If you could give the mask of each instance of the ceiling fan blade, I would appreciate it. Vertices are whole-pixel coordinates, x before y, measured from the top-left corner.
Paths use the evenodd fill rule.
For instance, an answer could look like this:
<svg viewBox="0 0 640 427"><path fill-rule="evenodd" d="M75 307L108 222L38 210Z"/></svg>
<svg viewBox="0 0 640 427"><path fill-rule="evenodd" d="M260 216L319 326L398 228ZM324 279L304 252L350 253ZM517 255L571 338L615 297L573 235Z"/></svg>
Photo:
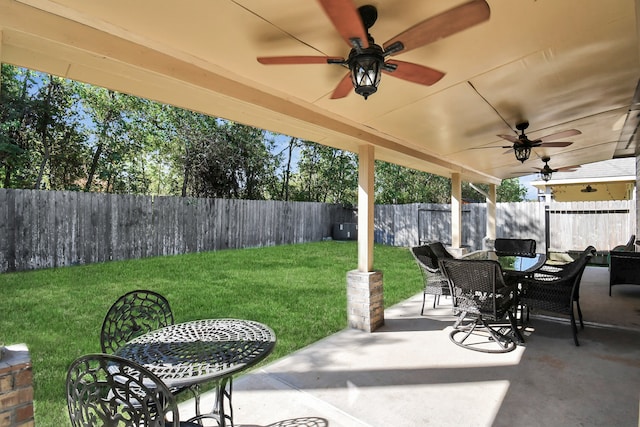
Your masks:
<svg viewBox="0 0 640 427"><path fill-rule="evenodd" d="M357 47L358 41L354 45L354 40L358 40L362 47L366 48L369 47L369 43L366 31L359 13L355 5L352 0L318 0L327 15L336 29L351 48Z"/></svg>
<svg viewBox="0 0 640 427"><path fill-rule="evenodd" d="M567 130L544 136L544 137L538 139L539 141L544 142L548 142L560 139L562 139L581 134L580 130L572 129L571 130Z"/></svg>
<svg viewBox="0 0 640 427"><path fill-rule="evenodd" d="M474 0L427 19L417 24L394 37L384 44L385 50L394 43L400 41L405 48L395 53L405 52L436 41L476 25L489 19L490 15L490 9L485 0Z"/></svg>
<svg viewBox="0 0 640 427"><path fill-rule="evenodd" d="M345 59L338 57L314 56L278 56L276 57L258 57L257 60L260 63L266 65L279 65L302 64L324 64L335 62L343 61Z"/></svg>
<svg viewBox="0 0 640 427"><path fill-rule="evenodd" d="M576 170L581 166L579 165L572 165L574 166L561 167L554 170L554 172L571 172Z"/></svg>
<svg viewBox="0 0 640 427"><path fill-rule="evenodd" d="M507 135L499 134L497 136L514 143L518 142L520 140L515 136L511 135Z"/></svg>
<svg viewBox="0 0 640 427"><path fill-rule="evenodd" d="M398 78L420 84L429 86L439 81L439 80L446 74L437 70L424 66L408 62L394 60L390 60L386 63L397 65L397 68L393 71L385 71L386 73Z"/></svg>
<svg viewBox="0 0 640 427"><path fill-rule="evenodd" d="M481 149L498 148L513 148L510 146L484 146L482 147L472 147L469 149Z"/></svg>
<svg viewBox="0 0 640 427"><path fill-rule="evenodd" d="M572 142L541 142L533 145L531 146L536 147L566 147L574 143Z"/></svg>
<svg viewBox="0 0 640 427"><path fill-rule="evenodd" d="M346 97L353 89L353 86L350 73L348 73L339 83L332 94L330 99L337 99Z"/></svg>

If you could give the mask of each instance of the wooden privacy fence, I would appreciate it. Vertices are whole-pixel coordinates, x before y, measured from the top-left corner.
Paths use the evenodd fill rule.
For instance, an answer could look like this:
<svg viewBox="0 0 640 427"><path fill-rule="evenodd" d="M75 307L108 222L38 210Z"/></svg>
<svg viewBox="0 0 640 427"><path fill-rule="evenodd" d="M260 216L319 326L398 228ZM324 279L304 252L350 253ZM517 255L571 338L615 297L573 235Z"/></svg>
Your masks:
<svg viewBox="0 0 640 427"><path fill-rule="evenodd" d="M496 209L496 237L531 238L536 239L538 251L546 251L547 232L550 249L560 251L581 250L592 244L598 251L607 251L616 246L627 242L631 234L636 234L636 211L635 200L623 201L581 202L552 203L547 206L542 202L498 203ZM375 206L375 242L398 246L414 246L424 242L437 241L451 243L451 219L450 204L406 204ZM482 249L486 231L486 203L468 204L462 206L462 245L470 250Z"/></svg>
<svg viewBox="0 0 640 427"><path fill-rule="evenodd" d="M45 191L0 189L0 272L15 271L89 263L233 248L266 246L317 241L330 236L333 223L354 222L354 211L338 205L306 202L255 201L231 199L210 199Z"/></svg>
<svg viewBox="0 0 640 427"><path fill-rule="evenodd" d="M357 222L356 213L352 209L337 205L319 203L163 197L90 193L0 189L0 272L15 271L98 262L234 248L267 246L318 241L331 236L333 224ZM581 250L590 245L603 252L626 242L636 229L635 200L631 201L552 203L546 208L542 202L497 203L496 237L535 238L539 252L546 250L547 230L551 250ZM450 204L407 204L403 205L379 205L375 207L375 242L395 246L415 246L422 242L439 241L450 243L451 227ZM486 204L467 204L462 207L462 244L470 250L482 249L486 233Z"/></svg>

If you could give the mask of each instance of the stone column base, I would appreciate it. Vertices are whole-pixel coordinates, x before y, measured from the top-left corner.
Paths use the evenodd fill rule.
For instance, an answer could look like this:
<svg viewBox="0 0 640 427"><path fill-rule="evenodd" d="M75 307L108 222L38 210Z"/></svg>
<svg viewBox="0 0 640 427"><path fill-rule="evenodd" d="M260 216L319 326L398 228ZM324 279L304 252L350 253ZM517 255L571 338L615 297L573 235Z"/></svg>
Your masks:
<svg viewBox="0 0 640 427"><path fill-rule="evenodd" d="M369 332L372 332L384 324L383 275L381 271L367 272L362 272L354 270L347 273L347 300L348 322L349 327Z"/></svg>

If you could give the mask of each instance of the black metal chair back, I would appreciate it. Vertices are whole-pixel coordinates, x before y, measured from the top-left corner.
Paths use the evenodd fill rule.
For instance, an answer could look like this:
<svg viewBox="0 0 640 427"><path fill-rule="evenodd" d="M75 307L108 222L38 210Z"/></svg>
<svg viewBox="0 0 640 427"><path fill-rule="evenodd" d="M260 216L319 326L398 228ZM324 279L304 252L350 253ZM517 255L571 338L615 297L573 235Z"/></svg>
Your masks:
<svg viewBox="0 0 640 427"><path fill-rule="evenodd" d="M524 256L536 254L536 241L532 239L499 238L496 238L494 245L494 249L499 256L511 255L518 256Z"/></svg>
<svg viewBox="0 0 640 427"><path fill-rule="evenodd" d="M104 319L101 331L101 348L104 353L114 353L125 343L138 336L148 332L174 323L174 317L167 299L163 296L155 292L147 290L136 290L123 295L112 305Z"/></svg>
<svg viewBox="0 0 640 427"><path fill-rule="evenodd" d="M73 362L67 372L66 389L69 416L73 427L103 426L116 427L138 427L142 426L155 427L188 427L200 425L189 422L180 422L178 409L175 398L162 381L147 369L131 361L114 355L100 354L84 355Z"/></svg>

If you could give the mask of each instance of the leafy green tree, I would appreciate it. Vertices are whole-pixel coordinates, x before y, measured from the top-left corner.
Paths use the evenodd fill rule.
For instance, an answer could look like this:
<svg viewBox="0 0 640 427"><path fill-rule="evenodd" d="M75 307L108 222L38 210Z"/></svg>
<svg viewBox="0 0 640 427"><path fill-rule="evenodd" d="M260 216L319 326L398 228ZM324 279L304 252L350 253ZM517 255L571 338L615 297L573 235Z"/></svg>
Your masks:
<svg viewBox="0 0 640 427"><path fill-rule="evenodd" d="M128 193L147 193L150 182L145 171L146 153L145 139L139 127L143 121L139 120L139 110L143 110L150 101L106 89L88 85L79 85L79 92L85 112L91 123L90 127L94 130L93 137L89 142L92 154L87 169L86 181L84 187L84 191L94 191L99 190L107 192Z"/></svg>
<svg viewBox="0 0 640 427"><path fill-rule="evenodd" d="M29 126L33 119L30 93L35 85L33 74L30 70L26 70L3 63L1 67L0 108L0 147L1 185L6 188L24 188L29 186L23 172L28 169L29 151Z"/></svg>
<svg viewBox="0 0 640 427"><path fill-rule="evenodd" d="M336 149L311 142L305 141L301 143L301 152L298 167L298 171L293 178L292 199L300 201L312 201L330 203L338 203L353 205L357 203L357 186L358 174L357 157L354 153Z"/></svg>
<svg viewBox="0 0 640 427"><path fill-rule="evenodd" d="M420 202L425 203L449 203L451 195L451 188L450 179L436 175L423 172L386 162L376 161L376 168L375 184L376 190L376 203L383 204L400 204Z"/></svg>
<svg viewBox="0 0 640 427"><path fill-rule="evenodd" d="M32 106L35 115L33 144L31 148L31 159L35 174L33 188L65 189L66 184L71 185L77 179L81 177L82 151L82 144L84 137L80 129L81 125L77 114L73 107L76 101L74 86L72 82L52 75L45 75L41 80L42 84L36 94ZM69 165L70 160L79 160L79 162ZM57 181L61 187L56 187Z"/></svg>

